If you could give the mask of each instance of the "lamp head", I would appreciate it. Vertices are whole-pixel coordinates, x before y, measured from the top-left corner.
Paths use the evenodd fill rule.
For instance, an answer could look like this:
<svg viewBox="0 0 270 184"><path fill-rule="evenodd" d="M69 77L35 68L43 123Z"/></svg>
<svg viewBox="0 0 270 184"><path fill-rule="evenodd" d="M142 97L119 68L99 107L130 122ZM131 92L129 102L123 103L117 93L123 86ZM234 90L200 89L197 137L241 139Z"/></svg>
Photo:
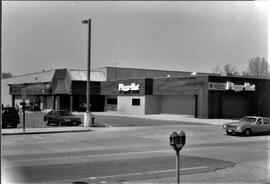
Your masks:
<svg viewBox="0 0 270 184"><path fill-rule="evenodd" d="M82 20L81 23L84 24L88 24L90 22L87 20Z"/></svg>

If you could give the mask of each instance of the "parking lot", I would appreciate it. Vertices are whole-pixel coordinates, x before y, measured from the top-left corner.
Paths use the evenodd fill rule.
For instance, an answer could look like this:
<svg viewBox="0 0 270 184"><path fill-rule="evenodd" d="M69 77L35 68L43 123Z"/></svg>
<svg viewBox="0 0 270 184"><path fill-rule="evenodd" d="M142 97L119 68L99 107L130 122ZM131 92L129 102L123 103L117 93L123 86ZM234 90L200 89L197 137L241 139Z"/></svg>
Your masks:
<svg viewBox="0 0 270 184"><path fill-rule="evenodd" d="M48 127L44 121L43 120L44 115L49 111L35 111L37 112L30 111L26 111L25 116L25 127L28 128L37 128ZM18 128L22 128L23 126L23 113L21 112L19 113L20 117L20 120L21 122L18 126ZM83 114L76 114L76 116L81 118L82 122L83 120Z"/></svg>
<svg viewBox="0 0 270 184"><path fill-rule="evenodd" d="M179 120L174 118L167 122L167 118L161 118L157 121L153 116L124 116L118 115L116 116L111 113L93 113L95 117L94 123L98 124L102 124L111 126L116 127L122 127L143 126L157 126L164 125L164 123L167 125L175 125L179 124ZM35 128L50 127L54 127L58 125L54 125L46 126L46 124L43 120L44 115L50 111L35 111L37 112L30 111L26 111L25 116L25 127L28 128ZM195 122L194 118L194 122L191 122L183 121L180 123L190 125L199 124L203 125L206 123L199 122ZM84 117L83 112L74 112L73 114L81 119L81 120L83 124L83 119ZM19 113L21 122L18 126L18 128L22 128L23 126L23 116L22 112ZM132 121L129 120L132 119Z"/></svg>

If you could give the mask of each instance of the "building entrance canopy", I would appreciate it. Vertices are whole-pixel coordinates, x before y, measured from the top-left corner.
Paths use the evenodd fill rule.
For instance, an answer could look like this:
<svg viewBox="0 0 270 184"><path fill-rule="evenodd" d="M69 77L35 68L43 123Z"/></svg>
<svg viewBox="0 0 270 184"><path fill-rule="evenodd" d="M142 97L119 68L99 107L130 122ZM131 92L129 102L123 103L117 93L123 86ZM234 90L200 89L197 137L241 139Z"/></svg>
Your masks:
<svg viewBox="0 0 270 184"><path fill-rule="evenodd" d="M31 95L47 94L48 94L48 95L52 93L52 86L49 84L37 84L33 85L30 85L26 87L25 86L26 94Z"/></svg>

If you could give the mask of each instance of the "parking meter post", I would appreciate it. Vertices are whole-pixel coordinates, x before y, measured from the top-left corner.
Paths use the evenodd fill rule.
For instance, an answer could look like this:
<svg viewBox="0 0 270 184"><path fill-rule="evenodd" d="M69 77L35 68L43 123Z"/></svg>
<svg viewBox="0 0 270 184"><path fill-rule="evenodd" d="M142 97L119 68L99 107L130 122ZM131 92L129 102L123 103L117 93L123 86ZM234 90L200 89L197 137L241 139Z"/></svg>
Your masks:
<svg viewBox="0 0 270 184"><path fill-rule="evenodd" d="M180 184L180 156L179 152L181 151L177 150L176 153L176 170L177 184Z"/></svg>

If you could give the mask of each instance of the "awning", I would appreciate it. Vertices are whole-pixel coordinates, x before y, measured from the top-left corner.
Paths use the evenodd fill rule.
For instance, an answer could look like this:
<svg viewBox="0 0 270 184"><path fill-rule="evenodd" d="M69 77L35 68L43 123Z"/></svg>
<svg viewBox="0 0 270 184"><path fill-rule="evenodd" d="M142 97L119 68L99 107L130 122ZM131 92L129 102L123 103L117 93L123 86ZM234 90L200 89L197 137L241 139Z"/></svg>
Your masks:
<svg viewBox="0 0 270 184"><path fill-rule="evenodd" d="M26 94L27 95L35 95L50 94L52 93L52 88L51 84L36 84L34 85L30 85L26 87L25 86Z"/></svg>

